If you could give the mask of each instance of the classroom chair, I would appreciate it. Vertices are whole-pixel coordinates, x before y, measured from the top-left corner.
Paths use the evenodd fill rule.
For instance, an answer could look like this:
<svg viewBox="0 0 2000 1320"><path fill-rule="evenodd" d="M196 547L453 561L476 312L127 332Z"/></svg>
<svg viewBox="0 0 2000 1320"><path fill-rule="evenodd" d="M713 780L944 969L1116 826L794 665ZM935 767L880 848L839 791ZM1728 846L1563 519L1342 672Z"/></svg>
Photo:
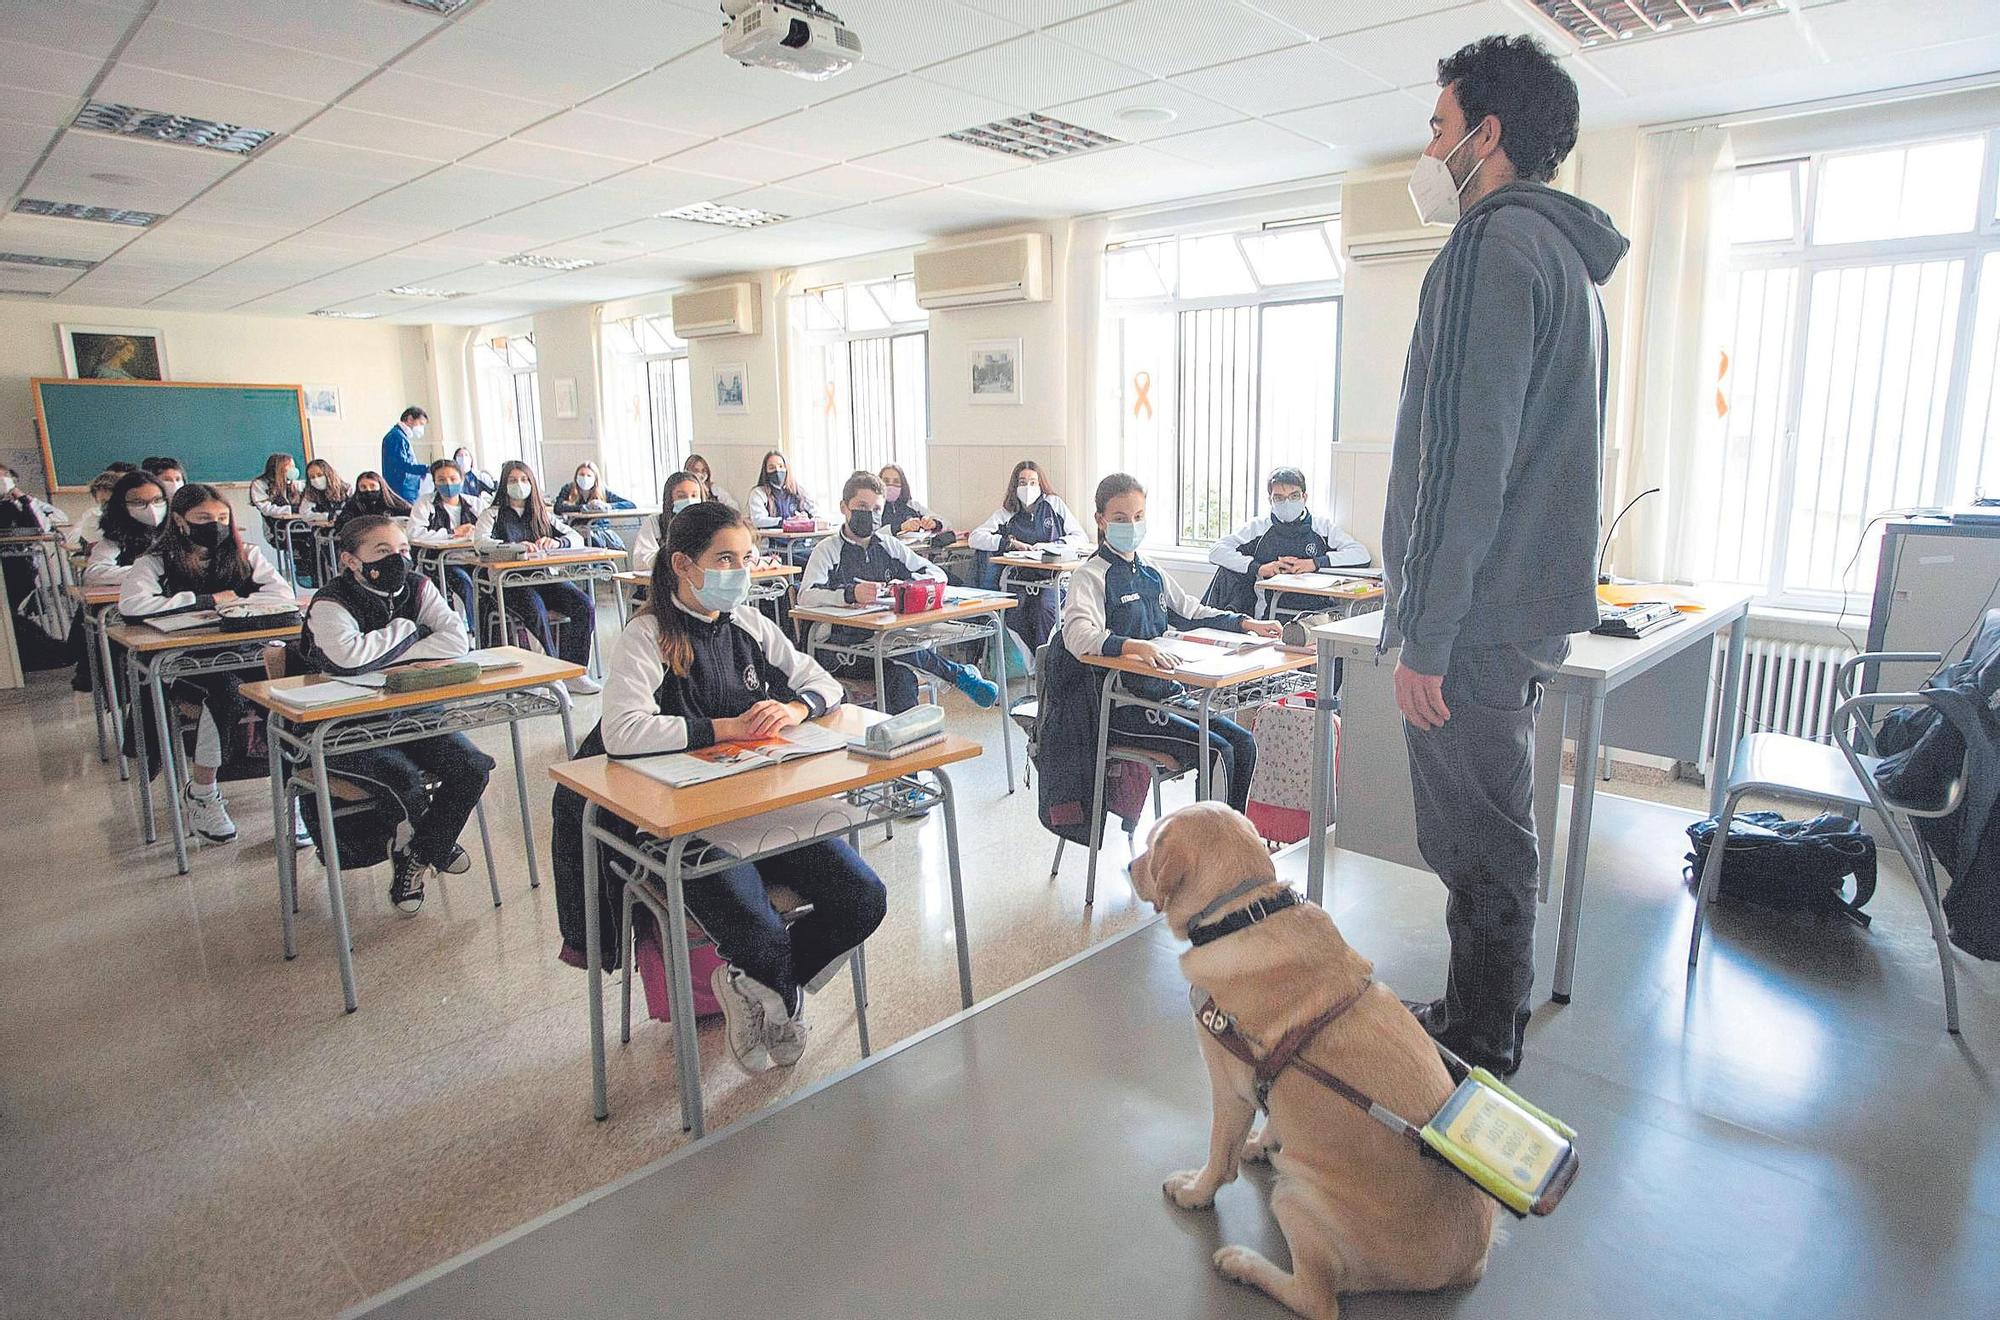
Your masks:
<svg viewBox="0 0 2000 1320"><path fill-rule="evenodd" d="M1957 810L1970 774L1970 747L1940 806L1893 801L1878 786L1874 772L1884 759L1876 754L1871 721L1863 714L1876 707L1935 704L1926 692L1852 693L1853 677L1863 666L1899 662L1940 663L1938 653L1862 653L1846 661L1836 673L1836 687L1840 700L1833 719L1834 745L1776 732L1751 732L1738 741L1715 838L1700 878L1689 951L1689 978L1692 983L1708 907L1718 886L1729 828L1745 796L1761 794L1858 811L1869 808L1876 812L1909 871L1926 906L1941 967L1947 1032L1959 1033L1959 1015L1952 950L1930 850L1913 828L1905 830L1905 820L1947 817Z"/></svg>

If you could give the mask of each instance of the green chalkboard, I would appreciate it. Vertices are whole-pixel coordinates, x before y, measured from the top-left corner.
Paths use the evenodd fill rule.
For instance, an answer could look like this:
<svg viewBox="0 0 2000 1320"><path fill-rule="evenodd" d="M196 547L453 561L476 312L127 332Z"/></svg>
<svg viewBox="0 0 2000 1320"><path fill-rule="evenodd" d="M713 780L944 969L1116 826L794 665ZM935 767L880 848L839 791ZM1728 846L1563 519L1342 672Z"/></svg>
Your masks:
<svg viewBox="0 0 2000 1320"><path fill-rule="evenodd" d="M49 484L55 490L81 490L112 461L136 462L152 454L172 455L183 461L189 481L213 483L247 483L261 473L270 452L292 453L301 471L312 456L302 391L299 386L99 381L34 379L37 420Z"/></svg>

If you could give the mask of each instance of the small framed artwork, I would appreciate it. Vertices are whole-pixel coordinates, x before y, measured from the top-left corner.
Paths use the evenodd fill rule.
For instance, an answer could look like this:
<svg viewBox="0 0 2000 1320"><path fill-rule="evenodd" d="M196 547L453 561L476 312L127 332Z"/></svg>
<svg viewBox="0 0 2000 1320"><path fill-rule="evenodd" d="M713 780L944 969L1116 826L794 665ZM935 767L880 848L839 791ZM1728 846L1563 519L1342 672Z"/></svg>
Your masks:
<svg viewBox="0 0 2000 1320"><path fill-rule="evenodd" d="M558 419L575 419L578 414L578 400L576 380L572 378L558 378L554 381L555 389L555 414Z"/></svg>
<svg viewBox="0 0 2000 1320"><path fill-rule="evenodd" d="M166 380L166 358L161 331L149 328L113 327L60 324L57 328L66 374L75 379L161 381Z"/></svg>
<svg viewBox="0 0 2000 1320"><path fill-rule="evenodd" d="M977 405L1019 405L1022 401L1020 374L1022 341L1017 339L971 341L968 346L970 403Z"/></svg>
<svg viewBox="0 0 2000 1320"><path fill-rule="evenodd" d="M339 419L341 415L341 405L338 387L330 385L307 385L305 389L307 414L309 418Z"/></svg>
<svg viewBox="0 0 2000 1320"><path fill-rule="evenodd" d="M715 412L721 414L742 414L747 413L746 364L732 364L719 364L713 370Z"/></svg>

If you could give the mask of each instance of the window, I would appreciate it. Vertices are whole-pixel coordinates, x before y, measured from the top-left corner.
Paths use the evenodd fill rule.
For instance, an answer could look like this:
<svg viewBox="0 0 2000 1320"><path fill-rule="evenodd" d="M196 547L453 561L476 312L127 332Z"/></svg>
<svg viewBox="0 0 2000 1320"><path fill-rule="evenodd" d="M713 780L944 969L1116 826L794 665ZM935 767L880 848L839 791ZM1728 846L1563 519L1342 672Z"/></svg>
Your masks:
<svg viewBox="0 0 2000 1320"><path fill-rule="evenodd" d="M1724 334L1714 402L1720 423L1695 460L1689 542L1681 548L1684 574L1752 585L1775 603L1814 608L1864 608L1873 588L1875 556L1869 532L1894 512L1968 502L1979 492L2000 493L2000 394L1992 384L2000 365L2000 227L1994 220L1994 136L1975 135L1748 166L1738 172L1731 218L1734 244L1718 319Z"/></svg>
<svg viewBox="0 0 2000 1320"><path fill-rule="evenodd" d="M605 322L603 336L603 366L607 401L605 434L606 482L643 504L658 496L666 477L680 468L693 447L688 344L674 335L670 316L659 314Z"/></svg>
<svg viewBox="0 0 2000 1320"><path fill-rule="evenodd" d="M792 323L801 343L793 365L795 409L804 443L797 451L801 479L825 502L854 470L876 471L892 461L903 468L917 491L926 491L929 419L927 314L916 304L913 275L892 278L807 289L792 299Z"/></svg>
<svg viewBox="0 0 2000 1320"><path fill-rule="evenodd" d="M1114 245L1105 252L1107 406L1118 421L1120 463L1152 491L1148 521L1153 539L1202 551L1264 508L1264 482L1275 465L1299 466L1307 475L1312 499L1322 510L1331 504L1332 445L1337 435L1342 266L1337 219L1310 217L1228 232L1170 236Z"/></svg>
<svg viewBox="0 0 2000 1320"><path fill-rule="evenodd" d="M474 357L483 458L496 472L502 463L517 457L531 465L540 476L542 439L535 346L532 334L494 337L476 346Z"/></svg>

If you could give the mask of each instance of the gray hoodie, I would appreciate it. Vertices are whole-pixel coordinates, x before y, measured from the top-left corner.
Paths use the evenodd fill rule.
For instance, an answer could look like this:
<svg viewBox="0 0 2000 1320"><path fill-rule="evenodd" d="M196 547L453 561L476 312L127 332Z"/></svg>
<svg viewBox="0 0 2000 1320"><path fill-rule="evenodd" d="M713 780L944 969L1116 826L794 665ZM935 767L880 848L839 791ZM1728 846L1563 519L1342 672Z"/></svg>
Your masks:
<svg viewBox="0 0 2000 1320"><path fill-rule="evenodd" d="M1590 628L1598 622L1595 580L1607 360L1605 318L1596 288L1608 279L1630 246L1602 210L1541 184L1516 182L1470 206L1426 275L1405 369L1383 533L1387 610L1383 646L1402 645L1402 663L1423 674L1445 674L1453 645L1530 640Z"/></svg>

